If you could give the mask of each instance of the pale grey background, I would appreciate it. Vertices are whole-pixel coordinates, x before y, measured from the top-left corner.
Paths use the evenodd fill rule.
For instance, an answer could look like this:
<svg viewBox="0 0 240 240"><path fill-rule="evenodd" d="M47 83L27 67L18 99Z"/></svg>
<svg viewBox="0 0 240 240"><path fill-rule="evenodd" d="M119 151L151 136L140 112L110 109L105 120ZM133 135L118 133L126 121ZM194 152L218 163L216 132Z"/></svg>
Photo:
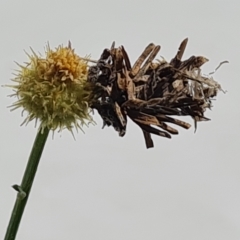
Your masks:
<svg viewBox="0 0 240 240"><path fill-rule="evenodd" d="M95 113L96 126L91 126L82 133L76 134L76 142L69 132L55 134L54 140L49 137L37 174L28 204L21 223L17 240L64 240L75 239L128 240L137 239L192 240L225 239L240 240L240 148L239 139L240 99L239 95L240 81L240 1L185 1L142 1L120 1L106 0L96 1L70 0L66 1L0 0L0 61L1 85L8 83L16 66L13 61L21 63L28 60L23 50L29 51L30 46L36 51L42 52L48 40L52 47L71 41L77 52L82 56L91 53L93 59L97 59L103 49L110 46L114 39L118 45L124 45L133 62L149 42L153 42L162 46L160 54L169 60L173 57L179 44L186 37L190 38L184 58L194 55L203 55L211 60L202 68L206 74L215 69L220 61L229 60L230 64L223 65L214 76L228 93L220 93L212 111L206 113L213 120L199 124L197 133L192 129L187 131L180 129L180 134L171 140L155 137L155 148L146 151L142 134L138 127L129 122L128 130L125 138L120 138L112 128L101 129L102 121ZM16 193L10 186L20 182L23 174L28 156L37 130L32 123L27 126L19 127L23 120L20 110L11 113L7 107L15 100L6 97L12 91L1 87L1 121L0 130L1 148L0 171L0 237L3 238L15 199Z"/></svg>

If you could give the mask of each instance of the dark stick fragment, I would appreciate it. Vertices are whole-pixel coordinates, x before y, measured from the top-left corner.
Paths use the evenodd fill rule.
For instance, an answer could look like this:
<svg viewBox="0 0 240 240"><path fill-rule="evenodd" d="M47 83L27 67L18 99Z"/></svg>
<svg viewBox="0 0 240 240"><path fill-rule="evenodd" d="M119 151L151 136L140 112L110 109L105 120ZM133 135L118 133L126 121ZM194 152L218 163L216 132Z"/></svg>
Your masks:
<svg viewBox="0 0 240 240"><path fill-rule="evenodd" d="M142 77L145 74L149 67L152 62L156 56L160 49L160 46L156 46L152 51L150 55L146 61L143 66L140 70L136 75L133 80L136 82L138 82L138 79Z"/></svg>
<svg viewBox="0 0 240 240"><path fill-rule="evenodd" d="M136 75L139 71L141 67L141 66L147 57L151 52L154 48L156 46L152 43L150 43L145 49L138 59L133 66L131 71L130 74L131 77L135 77Z"/></svg>
<svg viewBox="0 0 240 240"><path fill-rule="evenodd" d="M135 123L140 126L140 129L141 127L143 131L146 131L153 134L163 137L171 139L171 135L166 132L162 131L152 127L149 125L147 125L143 124L136 122Z"/></svg>
<svg viewBox="0 0 240 240"><path fill-rule="evenodd" d="M144 135L145 142L146 146L146 148L153 148L154 146L153 141L151 137L151 134L143 130L142 131Z"/></svg>
<svg viewBox="0 0 240 240"><path fill-rule="evenodd" d="M182 57L184 53L188 40L188 38L187 38L183 40L180 45L178 51L176 55L171 61L170 63L173 67L178 68L180 66Z"/></svg>
<svg viewBox="0 0 240 240"><path fill-rule="evenodd" d="M123 56L127 70L130 71L131 69L131 65L128 55L123 46L121 46Z"/></svg>

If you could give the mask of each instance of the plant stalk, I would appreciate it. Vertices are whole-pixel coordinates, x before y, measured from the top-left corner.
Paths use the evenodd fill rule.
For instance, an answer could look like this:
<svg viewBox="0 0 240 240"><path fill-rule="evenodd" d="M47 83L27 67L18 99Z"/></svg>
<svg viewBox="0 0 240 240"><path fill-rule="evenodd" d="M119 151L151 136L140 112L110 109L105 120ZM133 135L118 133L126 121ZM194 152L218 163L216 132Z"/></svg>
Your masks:
<svg viewBox="0 0 240 240"><path fill-rule="evenodd" d="M43 131L39 129L34 142L28 161L22 181L20 186L16 185L12 186L18 192L14 207L12 211L11 217L8 226L6 234L4 240L14 240L16 236L21 219L29 196L34 179L43 150L49 133L49 129L45 127Z"/></svg>

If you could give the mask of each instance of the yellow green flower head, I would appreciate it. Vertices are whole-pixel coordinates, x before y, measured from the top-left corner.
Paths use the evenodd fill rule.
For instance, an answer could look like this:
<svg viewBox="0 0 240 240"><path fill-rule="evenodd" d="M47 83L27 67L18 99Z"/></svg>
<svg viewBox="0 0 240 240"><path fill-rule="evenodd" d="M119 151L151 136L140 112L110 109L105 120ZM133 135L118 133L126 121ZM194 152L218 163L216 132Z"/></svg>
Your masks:
<svg viewBox="0 0 240 240"><path fill-rule="evenodd" d="M90 93L86 86L88 67L87 65L88 61L79 57L74 51L69 43L68 47L59 46L55 50L51 50L48 44L46 48L45 53L45 57L38 56L33 50L32 55L28 55L29 61L25 66L19 65L20 69L13 80L18 85L12 86L16 92L12 96L18 96L18 101L13 104L14 109L23 107L22 108L29 114L23 123L27 123L32 120L40 120L42 128L47 127L53 130L66 128L71 131L73 127L80 128L82 125L92 121L90 114L89 103L89 97Z"/></svg>

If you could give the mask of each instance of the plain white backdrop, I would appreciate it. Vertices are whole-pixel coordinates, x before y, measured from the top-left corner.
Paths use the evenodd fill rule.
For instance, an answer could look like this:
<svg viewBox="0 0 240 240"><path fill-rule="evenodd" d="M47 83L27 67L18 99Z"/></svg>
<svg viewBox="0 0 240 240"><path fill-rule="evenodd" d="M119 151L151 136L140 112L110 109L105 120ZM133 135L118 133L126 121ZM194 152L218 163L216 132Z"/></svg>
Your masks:
<svg viewBox="0 0 240 240"><path fill-rule="evenodd" d="M80 57L90 53L93 59L98 59L103 49L109 47L114 39L117 45L124 45L133 63L149 42L161 45L160 55L169 60L174 56L180 43L186 37L190 38L184 57L188 58L192 55L203 55L210 60L203 68L203 72L210 73L222 60L229 60L229 64L224 65L214 74L214 78L221 83L223 89L228 90L227 94L219 93L212 110L205 114L212 121L199 123L196 135L193 128L189 130L180 130L180 134L170 140L154 136L155 148L146 150L141 130L129 121L127 135L121 139L112 128L101 129L102 125L100 117L95 113L94 118L98 125L84 128L85 133L75 133L76 141L69 132L55 133L54 138L50 135L46 145L17 236L18 240L68 240L73 239L96 240L130 240L135 239L194 240L225 239L240 240L240 123L239 91L240 87L240 34L239 30L240 14L240 1L204 0L200 1L124 0L120 1L108 0L97 1L71 0L65 1L1 0L0 5L0 85L9 84L12 74L17 67L14 61L22 63L28 59L23 50L30 51L30 46L37 52L44 53L44 47L48 41L53 48L61 44L67 44L69 39ZM21 110L11 112L7 107L16 100L6 97L12 93L10 89L0 87L1 97L0 106L1 110L0 139L1 143L0 174L0 239L4 237L16 195L11 185L20 183L37 130L33 123L20 127L22 121Z"/></svg>

